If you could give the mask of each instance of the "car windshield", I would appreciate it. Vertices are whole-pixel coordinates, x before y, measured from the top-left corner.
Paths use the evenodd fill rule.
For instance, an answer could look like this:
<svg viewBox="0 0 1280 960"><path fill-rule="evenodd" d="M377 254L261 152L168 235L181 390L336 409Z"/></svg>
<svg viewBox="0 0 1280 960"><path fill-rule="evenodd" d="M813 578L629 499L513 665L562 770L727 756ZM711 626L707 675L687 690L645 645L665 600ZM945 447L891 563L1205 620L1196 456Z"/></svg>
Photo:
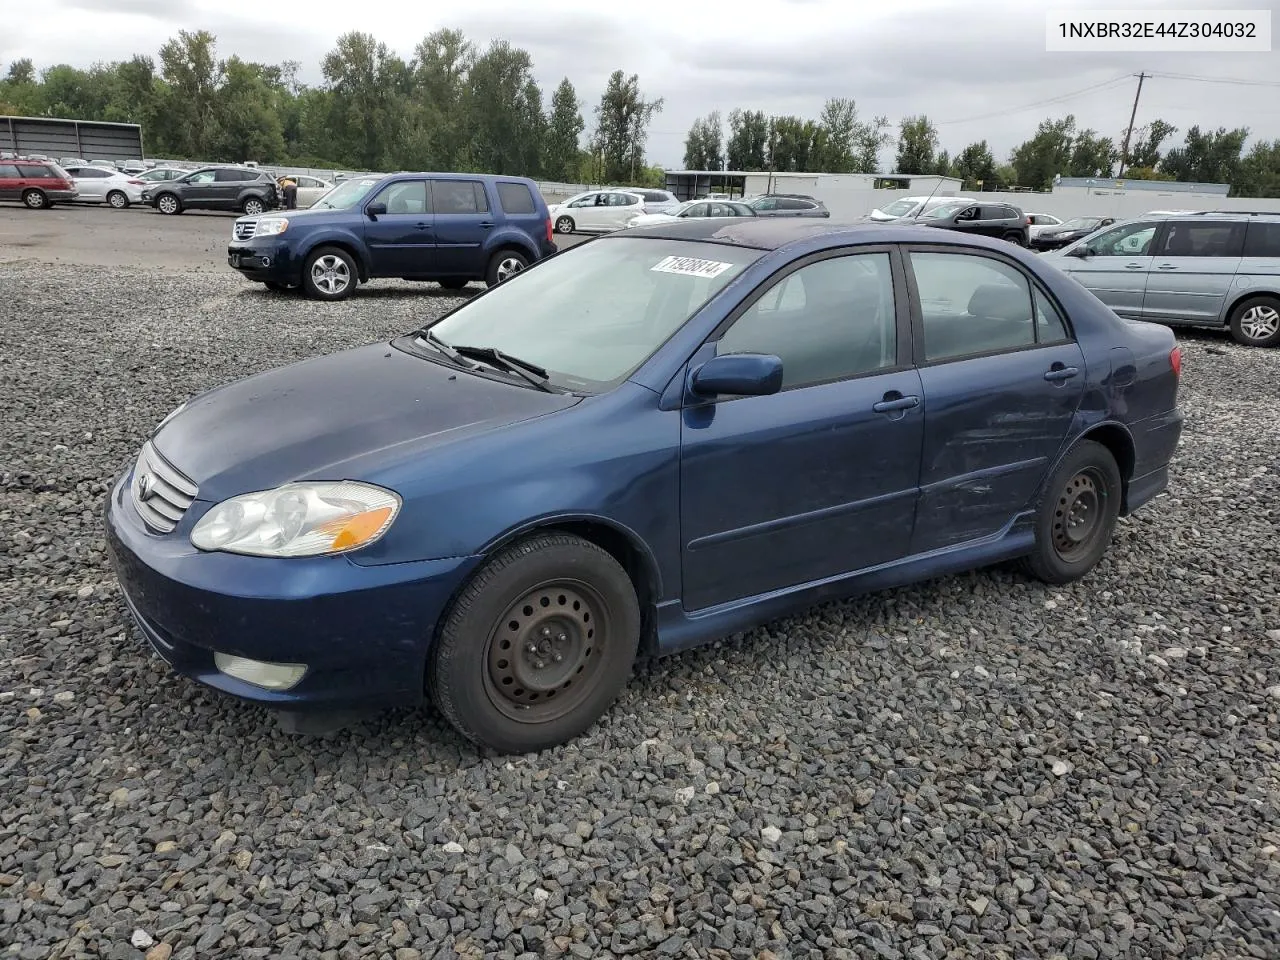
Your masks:
<svg viewBox="0 0 1280 960"><path fill-rule="evenodd" d="M618 384L634 371L705 303L764 252L725 244L616 236L591 242L554 256L490 290L430 326L432 336L454 346L491 347L545 369L551 385L576 392L598 392Z"/></svg>
<svg viewBox="0 0 1280 960"><path fill-rule="evenodd" d="M881 213L894 217L899 217L909 215L918 205L918 201L907 198L903 198L896 201L881 209Z"/></svg>
<svg viewBox="0 0 1280 960"><path fill-rule="evenodd" d="M346 180L340 183L312 205L310 209L325 209L344 210L352 208L357 204L367 195L369 191L379 183L381 178L370 177Z"/></svg>
<svg viewBox="0 0 1280 960"><path fill-rule="evenodd" d="M941 205L923 213L920 219L931 219L944 218L955 215L967 207L970 204L966 203L954 203Z"/></svg>
<svg viewBox="0 0 1280 960"><path fill-rule="evenodd" d="M1097 227L1100 222L1101 218L1073 218L1062 223L1063 228L1078 229L1087 229L1091 230Z"/></svg>

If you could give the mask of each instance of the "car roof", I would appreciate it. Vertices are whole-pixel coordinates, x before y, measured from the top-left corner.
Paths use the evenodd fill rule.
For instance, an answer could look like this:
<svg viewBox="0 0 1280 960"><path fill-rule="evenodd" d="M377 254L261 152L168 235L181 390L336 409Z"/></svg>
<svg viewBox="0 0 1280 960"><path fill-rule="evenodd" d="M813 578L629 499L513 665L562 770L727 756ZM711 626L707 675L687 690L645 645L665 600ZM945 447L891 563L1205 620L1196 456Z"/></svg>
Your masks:
<svg viewBox="0 0 1280 960"><path fill-rule="evenodd" d="M829 239L830 247L852 244L897 243L910 242L937 245L980 246L1002 249L1010 247L1007 241L990 239L924 226L889 224L835 223L825 219L796 217L761 217L757 218L707 218L681 219L630 228L618 234L608 234L598 239L606 241L617 236L721 243L769 251L777 250L790 244L821 237Z"/></svg>

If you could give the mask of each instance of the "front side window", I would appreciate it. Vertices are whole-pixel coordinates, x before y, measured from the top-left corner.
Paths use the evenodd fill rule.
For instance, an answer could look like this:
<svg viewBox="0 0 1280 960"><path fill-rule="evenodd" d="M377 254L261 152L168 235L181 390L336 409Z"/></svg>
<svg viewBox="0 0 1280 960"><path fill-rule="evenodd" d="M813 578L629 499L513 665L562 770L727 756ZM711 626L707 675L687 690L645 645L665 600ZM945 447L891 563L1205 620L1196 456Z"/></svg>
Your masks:
<svg viewBox="0 0 1280 960"><path fill-rule="evenodd" d="M216 171L210 170L206 170L197 172L189 176L186 182L194 184L205 184L214 182Z"/></svg>
<svg viewBox="0 0 1280 960"><path fill-rule="evenodd" d="M400 181L389 185L377 194L373 201L385 204L387 214L423 214L429 211L429 201L426 181Z"/></svg>
<svg viewBox="0 0 1280 960"><path fill-rule="evenodd" d="M568 203L569 208L581 208L595 206L597 202L597 194L590 194L576 199Z"/></svg>
<svg viewBox="0 0 1280 960"><path fill-rule="evenodd" d="M992 258L960 253L911 252L910 261L916 282L923 329L925 361L931 362L1026 347L1036 344L1036 326L1031 287L1025 275L1014 267Z"/></svg>
<svg viewBox="0 0 1280 960"><path fill-rule="evenodd" d="M1158 224L1140 222L1124 225L1108 231L1086 243L1095 256L1143 256L1149 253Z"/></svg>
<svg viewBox="0 0 1280 960"><path fill-rule="evenodd" d="M783 361L783 390L849 378L895 366L897 348L895 306L890 258L886 252L831 257L805 266L783 278L760 297L728 329L717 344L717 354L748 353L776 355Z"/></svg>
<svg viewBox="0 0 1280 960"><path fill-rule="evenodd" d="M758 211L770 211L778 208L778 201L773 198L765 198L755 201L751 205Z"/></svg>
<svg viewBox="0 0 1280 960"><path fill-rule="evenodd" d="M722 244L637 238L619 235L565 251L489 290L430 327L432 334L453 345L489 346L547 369L552 385L575 391L596 392L612 387L630 375L709 299L763 253L759 250Z"/></svg>

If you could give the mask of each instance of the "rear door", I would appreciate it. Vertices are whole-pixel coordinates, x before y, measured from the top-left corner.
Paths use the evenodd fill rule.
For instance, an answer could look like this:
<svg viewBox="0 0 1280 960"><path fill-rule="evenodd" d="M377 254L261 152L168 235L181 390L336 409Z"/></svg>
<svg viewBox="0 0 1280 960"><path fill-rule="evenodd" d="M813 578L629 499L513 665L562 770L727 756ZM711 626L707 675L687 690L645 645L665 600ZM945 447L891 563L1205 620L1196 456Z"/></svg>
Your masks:
<svg viewBox="0 0 1280 960"><path fill-rule="evenodd" d="M429 180L430 208L434 213L434 252L435 268L439 276L477 277L483 275L487 267L485 261L485 243L495 227L495 221L483 183L479 180L458 178Z"/></svg>
<svg viewBox="0 0 1280 960"><path fill-rule="evenodd" d="M1145 291L1143 310L1144 319L1159 322L1177 321L1216 325L1220 323L1228 295L1242 262L1246 223L1242 221L1198 219L1169 221L1163 234L1156 239L1155 252Z"/></svg>
<svg viewBox="0 0 1280 960"><path fill-rule="evenodd" d="M433 275L436 262L436 244L427 180L401 180L388 184L367 202L384 204L387 212L376 214L376 218L366 216L364 230L373 276L410 278Z"/></svg>
<svg viewBox="0 0 1280 960"><path fill-rule="evenodd" d="M1053 256L1053 264L1072 276L1120 316L1135 319L1143 319L1145 293L1153 259L1151 252L1160 221L1136 221L1113 228L1088 240L1079 241L1069 249L1082 249L1087 245L1089 253L1085 257Z"/></svg>
<svg viewBox="0 0 1280 960"><path fill-rule="evenodd" d="M645 213L643 199L638 195L626 193L612 193L608 195L608 203L605 225L607 229L621 229L627 226L632 218Z"/></svg>
<svg viewBox="0 0 1280 960"><path fill-rule="evenodd" d="M212 191L211 205L215 206L219 209L225 209L232 210L237 208L240 194L243 188L250 182L257 180L259 175L255 172L236 168L221 168L216 171Z"/></svg>
<svg viewBox="0 0 1280 960"><path fill-rule="evenodd" d="M15 200L20 199L21 191L19 187L19 172L16 164L6 163L0 163L0 200Z"/></svg>
<svg viewBox="0 0 1280 960"><path fill-rule="evenodd" d="M925 419L919 507L910 553L921 554L1002 533L1021 511L1028 509L1063 444L1082 399L1086 379L1084 358L1057 305L1026 271L1007 258L985 250L914 246L909 253L914 353L922 382Z"/></svg>
<svg viewBox="0 0 1280 960"><path fill-rule="evenodd" d="M541 249L545 242L546 230L546 220L540 209L532 188L528 183L517 181L495 181L492 192L496 194L502 218L507 226L517 229L528 236L535 249Z"/></svg>

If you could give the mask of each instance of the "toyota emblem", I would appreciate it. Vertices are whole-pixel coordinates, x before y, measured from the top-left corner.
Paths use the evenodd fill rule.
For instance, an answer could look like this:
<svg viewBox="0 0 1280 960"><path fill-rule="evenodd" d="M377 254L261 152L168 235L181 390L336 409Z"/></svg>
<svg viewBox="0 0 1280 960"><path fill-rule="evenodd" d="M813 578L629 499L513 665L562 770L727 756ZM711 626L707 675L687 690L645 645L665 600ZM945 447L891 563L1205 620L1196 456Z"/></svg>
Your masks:
<svg viewBox="0 0 1280 960"><path fill-rule="evenodd" d="M138 486L138 497L141 502L148 502L155 494L154 483L151 474L144 473L139 477Z"/></svg>

